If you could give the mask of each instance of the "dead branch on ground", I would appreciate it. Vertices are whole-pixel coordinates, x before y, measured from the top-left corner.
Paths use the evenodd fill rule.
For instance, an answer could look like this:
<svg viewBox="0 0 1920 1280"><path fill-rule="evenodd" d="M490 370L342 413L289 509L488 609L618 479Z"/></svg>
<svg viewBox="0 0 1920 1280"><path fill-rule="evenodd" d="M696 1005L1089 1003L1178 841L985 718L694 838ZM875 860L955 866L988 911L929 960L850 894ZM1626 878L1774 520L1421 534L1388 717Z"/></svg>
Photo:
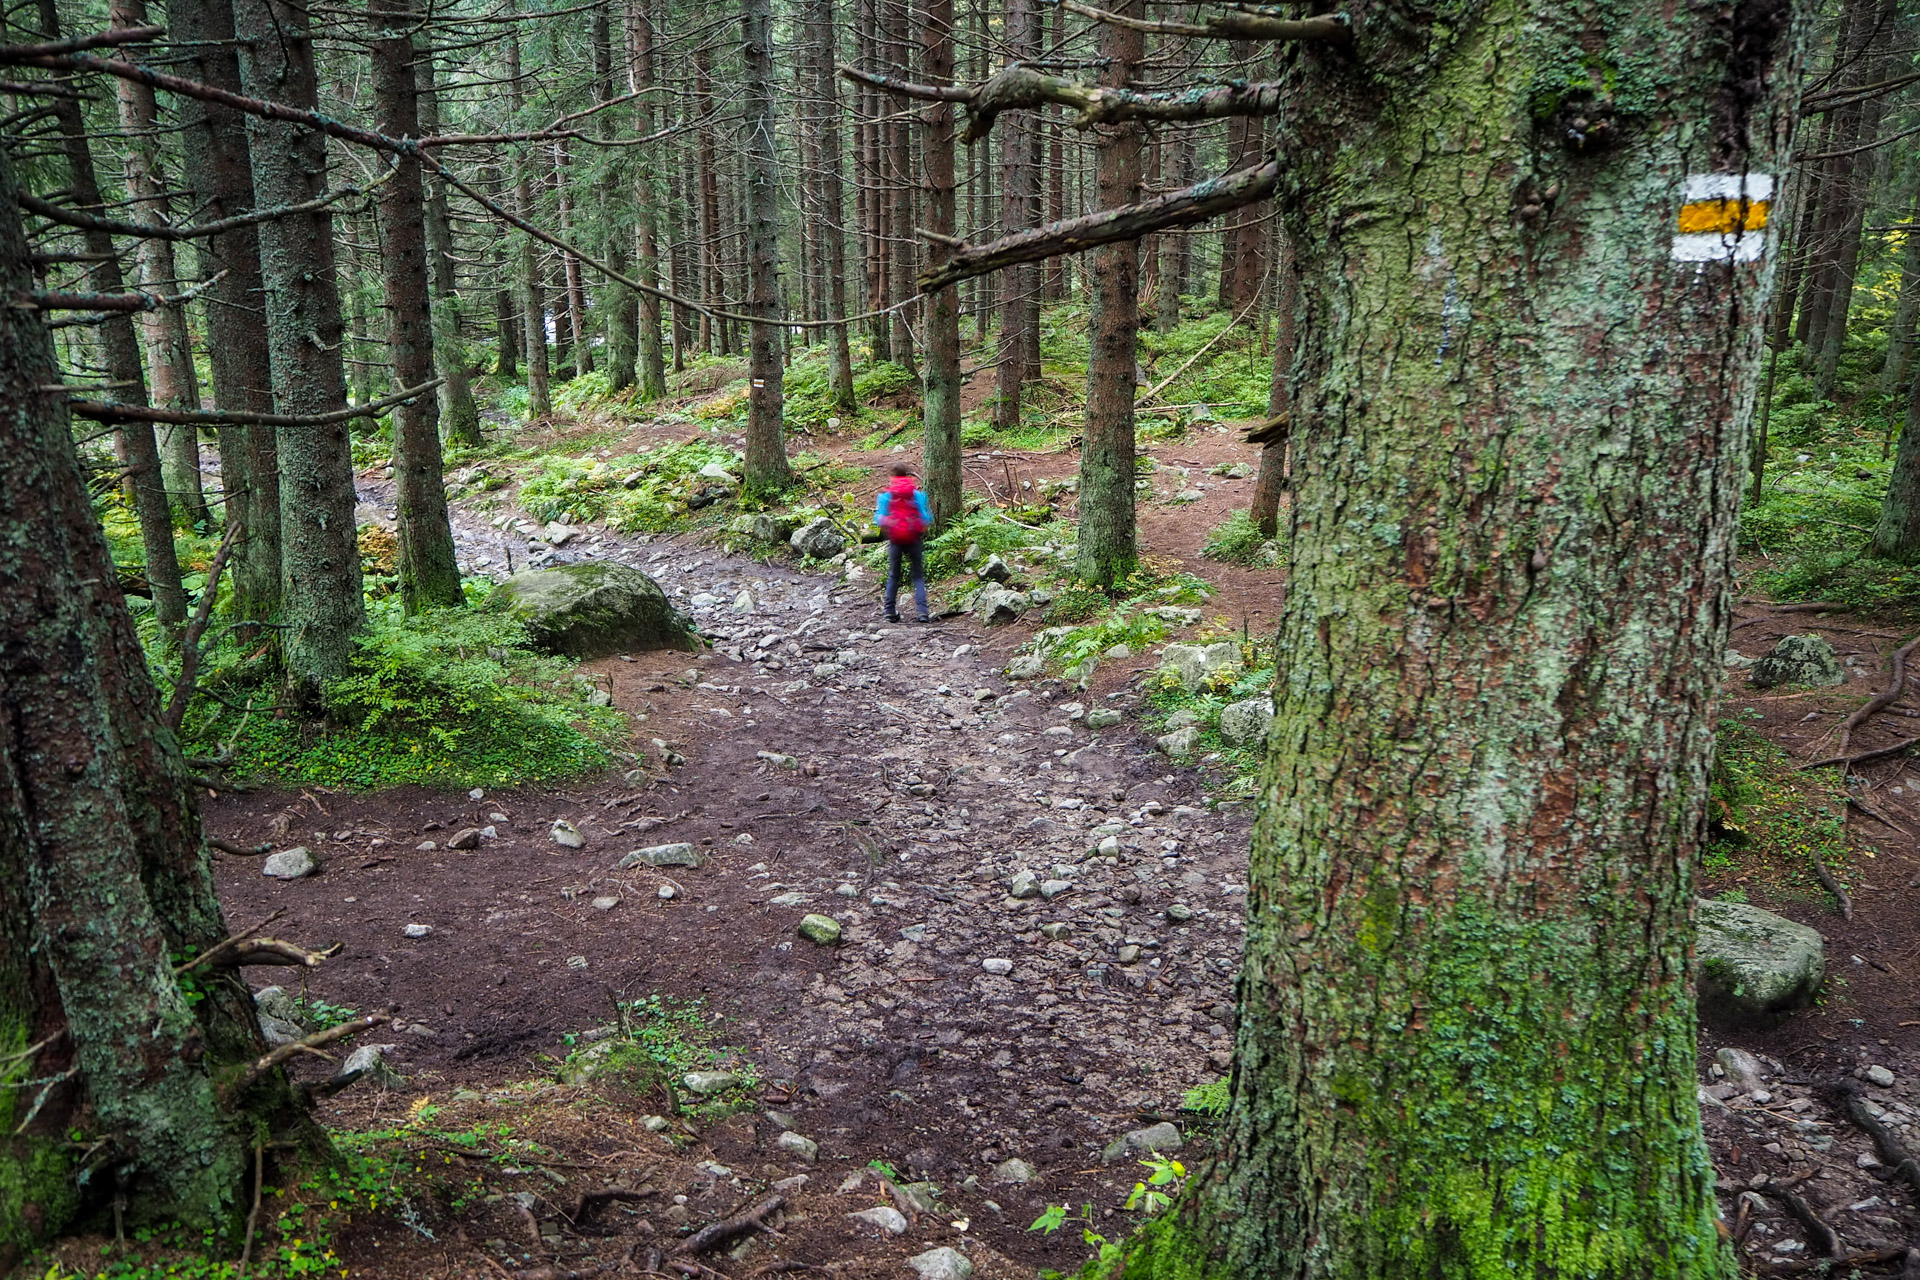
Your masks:
<svg viewBox="0 0 1920 1280"><path fill-rule="evenodd" d="M269 1071L301 1053L316 1050L324 1045L354 1036L391 1021L386 1014L374 1014L315 1033L301 1040L276 1047L250 1064L221 1091L228 1099L244 1090Z"/></svg>
<svg viewBox="0 0 1920 1280"><path fill-rule="evenodd" d="M1880 711L1895 702L1904 692L1907 658L1920 642L1920 637L1895 650L1892 656L1890 681L1887 687L1854 713L1838 728L1837 753L1844 754L1847 750L1851 733Z"/></svg>
<svg viewBox="0 0 1920 1280"><path fill-rule="evenodd" d="M764 1218L785 1206L784 1195L775 1194L757 1203L744 1212L706 1227L688 1237L675 1251L679 1254L702 1254L722 1247L753 1230L765 1228Z"/></svg>

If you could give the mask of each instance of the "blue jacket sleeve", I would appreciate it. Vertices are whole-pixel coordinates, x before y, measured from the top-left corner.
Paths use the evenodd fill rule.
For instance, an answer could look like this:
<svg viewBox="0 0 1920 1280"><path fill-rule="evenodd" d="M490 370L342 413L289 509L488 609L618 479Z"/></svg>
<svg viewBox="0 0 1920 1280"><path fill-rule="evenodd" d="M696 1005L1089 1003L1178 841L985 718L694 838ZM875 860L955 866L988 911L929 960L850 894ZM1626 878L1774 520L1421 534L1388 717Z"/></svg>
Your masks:
<svg viewBox="0 0 1920 1280"><path fill-rule="evenodd" d="M872 522L876 527L882 524L889 509L891 494L883 489L877 496L875 511Z"/></svg>
<svg viewBox="0 0 1920 1280"><path fill-rule="evenodd" d="M916 489L915 498L923 527L930 529L932 522L931 510L924 491Z"/></svg>

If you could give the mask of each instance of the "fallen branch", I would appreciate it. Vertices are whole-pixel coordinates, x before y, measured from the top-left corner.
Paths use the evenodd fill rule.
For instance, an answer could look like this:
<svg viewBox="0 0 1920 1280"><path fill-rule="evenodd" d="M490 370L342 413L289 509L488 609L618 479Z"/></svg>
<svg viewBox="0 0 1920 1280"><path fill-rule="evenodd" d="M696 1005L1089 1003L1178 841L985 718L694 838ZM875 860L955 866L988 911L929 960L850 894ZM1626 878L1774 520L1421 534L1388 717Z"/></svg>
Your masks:
<svg viewBox="0 0 1920 1280"><path fill-rule="evenodd" d="M1814 769L1834 765L1849 765L1881 758L1901 752L1920 743L1920 736L1901 740L1891 745L1851 755L1835 756L1822 759L1801 766L1799 771L1810 771Z"/></svg>
<svg viewBox="0 0 1920 1280"><path fill-rule="evenodd" d="M314 968L343 951L344 943L339 942L320 950L311 950L286 941L272 938L253 938L234 942L221 959L220 967L233 968L245 966L272 965Z"/></svg>
<svg viewBox="0 0 1920 1280"><path fill-rule="evenodd" d="M1920 643L1919 637L1893 652L1889 685L1867 703L1847 718L1839 728L1836 748L1842 755L1846 752L1852 731L1899 698L1904 692L1907 657Z"/></svg>
<svg viewBox="0 0 1920 1280"><path fill-rule="evenodd" d="M1276 188L1280 171L1277 159L1269 159L1258 165L1213 178L1141 203L1114 208L1009 235L983 245L961 250L936 268L921 275L916 283L923 294L931 294L957 282L1008 267L1142 237L1167 228L1190 225L1269 197Z"/></svg>
<svg viewBox="0 0 1920 1280"><path fill-rule="evenodd" d="M1203 23L1138 19L1068 0L1042 0L1058 4L1072 13L1108 24L1149 33L1244 40L1319 40L1345 44L1351 43L1354 34L1345 13L1291 20L1256 12L1231 13L1206 18Z"/></svg>
<svg viewBox="0 0 1920 1280"><path fill-rule="evenodd" d="M206 841L209 847L221 852L236 856L249 857L266 854L274 848L271 842L250 846L241 846L218 837L207 836Z"/></svg>
<svg viewBox="0 0 1920 1280"><path fill-rule="evenodd" d="M181 672L172 697L164 713L164 722L169 730L178 735L197 681L201 639L208 625L218 591L219 579L244 524L229 511L227 528L210 566L195 615L181 639Z"/></svg>
<svg viewBox="0 0 1920 1280"><path fill-rule="evenodd" d="M1892 1168L1895 1176L1904 1177L1916 1193L1920 1193L1920 1159L1910 1153L1888 1127L1868 1110L1863 1086L1858 1081L1844 1078L1833 1083L1825 1091L1829 1102L1842 1112L1873 1139L1881 1159Z"/></svg>
<svg viewBox="0 0 1920 1280"><path fill-rule="evenodd" d="M35 58L71 54L95 48L155 40L166 35L166 27L154 25L112 29L97 33L37 44L0 46L0 64L30 61Z"/></svg>
<svg viewBox="0 0 1920 1280"><path fill-rule="evenodd" d="M227 950L256 934L262 929L285 915L287 911L283 908L275 911L258 923L223 940L199 955L176 966L173 971L176 978L197 968L224 954Z"/></svg>
<svg viewBox="0 0 1920 1280"><path fill-rule="evenodd" d="M268 1072L300 1053L317 1049L321 1046L354 1036L392 1020L385 1014L374 1014L315 1033L301 1040L276 1047L249 1065L222 1090L224 1098L231 1098L244 1090Z"/></svg>
<svg viewBox="0 0 1920 1280"><path fill-rule="evenodd" d="M764 1229L764 1218L783 1207L786 1202L783 1195L776 1194L766 1198L742 1213L708 1226L688 1237L675 1251L679 1254L700 1254L719 1249L755 1229Z"/></svg>
<svg viewBox="0 0 1920 1280"><path fill-rule="evenodd" d="M241 411L164 409L138 405L73 399L68 402L72 415L100 422L140 421L188 425L260 425L286 427L324 426L359 418L373 418L386 409L433 391L444 382L444 378L437 378L371 402L324 414L296 415Z"/></svg>
<svg viewBox="0 0 1920 1280"><path fill-rule="evenodd" d="M1173 382L1230 332L1240 324L1259 302L1257 298L1250 302L1218 333L1199 348L1185 361L1170 374L1147 391L1137 394L1136 403L1142 400L1150 400Z"/></svg>
<svg viewBox="0 0 1920 1280"><path fill-rule="evenodd" d="M1794 1192L1782 1192L1778 1197L1793 1217L1806 1229L1817 1251L1824 1257L1835 1258L1841 1256L1843 1249L1842 1241L1833 1227L1820 1218L1804 1198Z"/></svg>
<svg viewBox="0 0 1920 1280"><path fill-rule="evenodd" d="M1810 860L1816 876L1827 890L1835 897L1842 918L1850 921L1852 917L1852 906L1850 897L1825 865L1817 851Z"/></svg>

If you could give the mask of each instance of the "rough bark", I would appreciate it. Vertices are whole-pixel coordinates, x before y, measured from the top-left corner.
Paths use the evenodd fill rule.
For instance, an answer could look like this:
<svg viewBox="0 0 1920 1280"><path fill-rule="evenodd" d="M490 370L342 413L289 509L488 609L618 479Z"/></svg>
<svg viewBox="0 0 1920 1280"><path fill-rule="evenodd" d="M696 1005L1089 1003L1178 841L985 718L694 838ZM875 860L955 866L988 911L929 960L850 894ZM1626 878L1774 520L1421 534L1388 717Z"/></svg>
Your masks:
<svg viewBox="0 0 1920 1280"><path fill-rule="evenodd" d="M233 1061L233 1047L259 1048L244 987L219 978L196 1007L176 983L170 961L187 945L208 945L224 934L194 805L172 737L160 725L158 703L85 490L64 411L34 387L60 379L46 330L32 311L4 308L0 321L0 490L10 495L0 542L0 821L0 1076L0 1242L29 1244L63 1228L85 1205L70 1178L69 1129L105 1139L124 1170L128 1226L175 1220L233 1238L248 1162L242 1130L216 1097L213 1075ZM0 152L0 285L9 295L32 288L9 160Z"/></svg>
<svg viewBox="0 0 1920 1280"><path fill-rule="evenodd" d="M918 245L913 154L910 122L904 113L894 112L895 118L887 123L887 193L890 283L886 291L890 303L910 296L913 291ZM890 62L906 73L912 50L912 0L881 0ZM917 373L914 353L915 339L909 320L913 307L892 311L892 359L910 372Z"/></svg>
<svg viewBox="0 0 1920 1280"><path fill-rule="evenodd" d="M273 409L266 327L260 320L263 294L258 227L246 225L196 243L201 278L220 277L205 289L206 344L215 406L221 410L263 412ZM218 431L223 506L228 519L238 520L243 531L232 552L233 607L239 617L264 620L279 611L281 597L280 485L275 430L258 427L226 427ZM202 217L212 220L246 214L255 207L248 135L240 115L227 107L199 102L183 134L184 170ZM175 0L168 9L171 31L179 46L180 71L196 81L241 93L230 0Z"/></svg>
<svg viewBox="0 0 1920 1280"><path fill-rule="evenodd" d="M606 370L609 389L618 392L635 386L638 355L638 296L635 290L611 280L605 283L604 305L600 308L606 323ZM595 186L600 251L607 264L624 275L629 269L629 248L637 246L638 234L618 194L627 159L618 155L601 167ZM593 10L591 33L595 103L606 104L615 98L612 22L606 6ZM619 119L612 110L601 110L594 121L602 140L614 139ZM635 208L648 197L644 184L633 186ZM625 29L629 34L634 24L634 6L628 2ZM629 82L632 77L632 41L626 41Z"/></svg>
<svg viewBox="0 0 1920 1280"><path fill-rule="evenodd" d="M725 295L720 266L718 240L720 233L718 182L714 137L710 122L712 110L711 53L703 43L695 52L695 94L693 106L699 117L695 138L699 200L698 214L700 301L710 307L723 306ZM717 338L724 351L725 343L724 331L716 335L714 318L703 312L698 319L700 350L712 354Z"/></svg>
<svg viewBox="0 0 1920 1280"><path fill-rule="evenodd" d="M1907 562L1920 561L1920 376L1911 380L1904 424L1896 450L1887 493L1873 536L1873 553L1880 557Z"/></svg>
<svg viewBox="0 0 1920 1280"><path fill-rule="evenodd" d="M150 423L130 422L116 427L119 456L132 492L156 618L171 628L185 621L186 603L173 536L173 522L156 436ZM146 405L146 385L139 341L131 314L112 314L97 327L113 399ZM68 189L74 203L87 212L100 212L103 204L79 98L55 98L54 115L61 129L60 145L67 161ZM82 233L88 252L102 256L90 266L89 285L100 293L120 294L125 286L110 234L98 229ZM40 31L49 41L60 38L59 18L53 0L39 0Z"/></svg>
<svg viewBox="0 0 1920 1280"><path fill-rule="evenodd" d="M1901 263L1901 287L1894 314L1889 326L1889 344L1880 375L1880 391L1890 397L1899 393L1910 374L1917 335L1915 326L1920 323L1920 231L1909 230L1905 233ZM1920 227L1920 188L1916 188L1907 220L1911 226Z"/></svg>
<svg viewBox="0 0 1920 1280"><path fill-rule="evenodd" d="M818 228L821 264L825 286L825 318L839 319L847 314L847 302L840 103L838 99L839 79L835 70L836 33L833 0L806 0L806 20L815 53L814 101L812 123L819 162L819 197L824 213ZM845 324L827 330L829 403L843 413L856 408L853 393L850 342Z"/></svg>
<svg viewBox="0 0 1920 1280"><path fill-rule="evenodd" d="M166 190L156 138L159 122L154 92L147 84L117 78L114 83L119 121L123 132L122 157L131 213L144 223L170 223L171 201ZM186 308L168 307L145 313L143 324L153 400L165 407L199 409L200 397ZM169 427L157 430L163 481L173 511L182 527L204 530L212 525L203 489L197 429ZM177 276L173 241L153 236L138 243L139 277L142 289L157 294L170 291ZM145 0L114 0L109 6L110 25L117 30L147 26Z"/></svg>
<svg viewBox="0 0 1920 1280"><path fill-rule="evenodd" d="M458 606L464 602L447 507L437 398L422 395L392 410L397 519L398 569L403 608L410 615L429 608ZM420 162L409 154L391 157L396 172L379 189L377 208L382 252L380 274L388 318L388 356L398 388L424 385L435 376L434 327L428 287L427 219ZM369 0L368 13L375 128L393 137L421 137L413 31L421 17L413 0Z"/></svg>
<svg viewBox="0 0 1920 1280"><path fill-rule="evenodd" d="M757 318L748 335L750 380L743 485L748 493L767 495L783 492L793 484L783 439L783 345L778 270L778 219L779 171L774 132L775 122L771 0L743 0L742 14L746 96L746 212L748 228L749 313Z"/></svg>
<svg viewBox="0 0 1920 1280"><path fill-rule="evenodd" d="M515 279L522 330L522 345L526 363L530 418L537 421L551 415L549 351L545 305L537 245L530 237L522 236L518 238L518 257ZM538 216L533 200L528 146L522 146L513 151L513 213L530 223ZM523 107L520 46L516 28L510 28L506 47L509 84L509 103L516 120Z"/></svg>
<svg viewBox="0 0 1920 1280"><path fill-rule="evenodd" d="M1277 284L1275 301L1276 321L1268 412L1270 421L1291 414L1291 380L1297 340L1296 315L1299 304L1298 282L1300 269L1284 227L1277 228L1276 251ZM1264 539L1277 538L1279 500L1285 488L1288 438L1286 433L1263 443L1255 488L1248 515Z"/></svg>
<svg viewBox="0 0 1920 1280"><path fill-rule="evenodd" d="M593 372L595 364L590 335L591 330L580 260L574 253L562 253L562 267L567 306L572 369L575 377ZM567 139L562 138L555 141L555 183L558 196L557 207L561 238L572 244L574 237L571 167L571 151Z"/></svg>
<svg viewBox="0 0 1920 1280"><path fill-rule="evenodd" d="M444 381L438 391L441 430L450 444L476 448L483 443L478 409L472 394L467 367L467 354L461 334L461 311L456 279L446 181L435 171L421 174L427 190L424 211L432 305L434 364ZM436 135L440 132L435 66L432 54L421 54L414 64L420 137ZM402 378L402 387L420 385Z"/></svg>
<svg viewBox="0 0 1920 1280"><path fill-rule="evenodd" d="M347 424L281 429L279 439L283 647L288 702L310 708L320 705L323 685L348 673L352 637L364 623L361 568L356 541L354 473ZM261 223L259 237L274 409L287 414L324 414L346 407L342 315L335 268L332 214L325 208ZM234 0L242 89L249 95L311 109L318 103L308 10L283 0ZM288 122L249 117L247 124L256 198L265 206L304 204L321 195L327 184L326 139L321 132Z"/></svg>
<svg viewBox="0 0 1920 1280"><path fill-rule="evenodd" d="M658 202L661 191L650 152L644 150L636 172L637 248L639 279L648 285L658 285L660 275ZM641 401L658 400L666 395L666 365L662 331L661 300L649 293L639 296L637 374ZM649 89L654 83L654 31L648 0L641 0L629 9L628 27L631 50L631 88L635 93ZM638 103L636 120L638 132L644 136L652 133L654 117L651 100L643 96Z"/></svg>
<svg viewBox="0 0 1920 1280"><path fill-rule="evenodd" d="M943 527L960 513L962 503L960 342L957 288L949 287L932 295L925 313L926 364L923 386L924 451L923 458L924 483L935 528ZM933 105L926 115L924 149L926 229L934 234L929 257L935 265L951 251L939 237L953 237L956 227L955 123L952 104ZM954 0L921 0L919 14L923 72L933 83L949 83L954 73Z"/></svg>
<svg viewBox="0 0 1920 1280"><path fill-rule="evenodd" d="M1135 512L1135 439L1134 422L1139 318L1136 241L1117 241L1096 250L1092 261L1088 393L1079 474L1077 577L1094 585L1109 588L1134 570L1138 559ZM1110 209L1137 203L1141 197L1143 134L1139 125L1129 122L1102 127L1098 134L1097 185L1101 207ZM1101 84L1124 88L1144 56L1144 35L1137 29L1111 22L1100 27ZM1111 10L1124 17L1136 17L1144 7L1135 0L1123 0Z"/></svg>
<svg viewBox="0 0 1920 1280"><path fill-rule="evenodd" d="M1021 400L1028 326L1038 320L1034 295L1035 270L1018 264L1000 274L1000 324L995 362L994 426L1001 431L1017 430L1021 419ZM1003 238L1027 229L1030 208L1036 187L1023 113L1015 112L1000 127L1001 230ZM1022 58L1030 55L1034 17L1028 0L1006 0L1002 35L1010 58ZM920 284L924 292L929 286L925 279Z"/></svg>
<svg viewBox="0 0 1920 1280"><path fill-rule="evenodd" d="M1778 176L1788 159L1799 44L1784 3L1684 10L1575 10L1534 0L1489 0L1445 24L1387 3L1356 4L1353 59L1303 48L1278 126L1287 168L1280 198L1305 272L1292 545L1277 651L1284 655L1252 852L1234 1076L1219 1156L1112 1269L1129 1277L1568 1278L1733 1277L1696 1108L1691 902L1731 598L1735 519L1777 245L1761 230L1680 239L1698 219L1747 226L1757 210L1687 196ZM1569 48L1578 48L1590 85L1567 82Z"/></svg>

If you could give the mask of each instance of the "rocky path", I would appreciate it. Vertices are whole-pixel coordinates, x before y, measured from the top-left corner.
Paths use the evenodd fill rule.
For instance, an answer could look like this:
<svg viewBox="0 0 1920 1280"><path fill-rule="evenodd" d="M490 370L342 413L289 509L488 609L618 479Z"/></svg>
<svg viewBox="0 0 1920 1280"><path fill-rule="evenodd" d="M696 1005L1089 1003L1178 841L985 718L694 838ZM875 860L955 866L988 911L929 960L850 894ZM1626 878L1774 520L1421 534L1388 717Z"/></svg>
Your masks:
<svg viewBox="0 0 1920 1280"><path fill-rule="evenodd" d="M346 953L313 976L314 993L357 1009L401 1006L396 1062L422 1085L450 1087L531 1074L540 1054L565 1055L561 1037L608 1021L613 1003L656 991L707 997L725 1041L739 1046L785 1103L776 1119L819 1142L822 1175L879 1159L951 1190L973 1233L1012 1255L1072 1262L1082 1250L1025 1231L1048 1201L1117 1206L1138 1168L1101 1162L1116 1137L1174 1116L1182 1091L1223 1074L1230 1062L1232 981L1241 946L1248 819L1244 812L1206 807L1192 773L1172 766L1126 723L1089 730L1088 711L1132 707L1125 687L1091 697L1046 680L1012 684L1001 673L1008 641L962 620L927 626L884 624L871 577L846 582L673 539L651 541L593 528L552 548L461 504L454 513L461 560L484 571L534 558L619 560L652 573L714 643L713 652L636 654L588 665L636 721L636 744L657 762L656 739L686 763L551 793L246 796L210 807L209 826L232 838L311 842L325 867L319 878L281 883L238 861L222 862L228 913L238 920L284 907L286 936L345 939ZM801 1169L765 1117L716 1130L712 1154L730 1169L769 1180ZM634 849L688 843L702 866L615 868ZM810 912L837 922L839 943L823 948L796 931ZM466 852L443 848L450 833L490 825L498 836ZM554 843L556 818L583 833L579 850ZM378 483L362 483L373 512L389 496Z"/></svg>

